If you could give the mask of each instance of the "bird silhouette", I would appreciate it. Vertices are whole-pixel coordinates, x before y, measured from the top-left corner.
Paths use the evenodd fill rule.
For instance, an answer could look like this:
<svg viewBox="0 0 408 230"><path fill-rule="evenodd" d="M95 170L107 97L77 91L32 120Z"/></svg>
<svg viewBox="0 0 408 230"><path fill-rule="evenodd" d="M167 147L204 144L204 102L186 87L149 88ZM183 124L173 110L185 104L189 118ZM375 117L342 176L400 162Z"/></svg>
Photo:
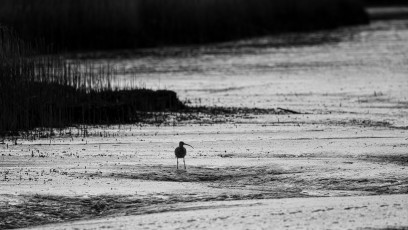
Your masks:
<svg viewBox="0 0 408 230"><path fill-rule="evenodd" d="M185 161L185 157L187 153L187 151L185 147L184 149L184 145L186 145L194 149L192 146L187 144L183 142L179 142L179 148L178 146L175 150L175 155L177 159L177 170L178 168L179 163L178 160L179 158L183 158L184 165L184 169L186 169Z"/></svg>

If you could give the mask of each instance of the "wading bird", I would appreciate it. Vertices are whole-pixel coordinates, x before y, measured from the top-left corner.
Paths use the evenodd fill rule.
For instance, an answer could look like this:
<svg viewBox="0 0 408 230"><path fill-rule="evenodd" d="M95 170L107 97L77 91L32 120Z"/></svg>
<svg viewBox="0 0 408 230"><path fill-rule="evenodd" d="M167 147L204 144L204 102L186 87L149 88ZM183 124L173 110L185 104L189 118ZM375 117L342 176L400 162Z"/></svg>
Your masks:
<svg viewBox="0 0 408 230"><path fill-rule="evenodd" d="M177 170L178 168L178 160L179 158L183 158L184 165L184 169L186 169L185 161L185 157L187 152L185 148L184 149L183 145L186 145L194 149L192 146L187 144L183 142L179 142L179 148L178 146L175 150L175 155L177 159Z"/></svg>

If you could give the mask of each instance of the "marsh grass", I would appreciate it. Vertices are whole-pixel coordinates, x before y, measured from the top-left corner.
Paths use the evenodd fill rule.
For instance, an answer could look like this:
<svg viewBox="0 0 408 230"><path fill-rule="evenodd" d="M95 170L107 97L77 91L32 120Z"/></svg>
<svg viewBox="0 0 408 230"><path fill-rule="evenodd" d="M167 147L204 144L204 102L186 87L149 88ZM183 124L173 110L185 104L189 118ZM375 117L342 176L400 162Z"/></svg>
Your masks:
<svg viewBox="0 0 408 230"><path fill-rule="evenodd" d="M154 91L146 89L130 87L126 89L119 89L112 86L112 77L116 74L114 69L108 66L100 66L88 63L84 61L78 62L68 61L54 55L44 56L36 56L37 49L34 45L25 43L13 32L3 26L0 30L0 134L4 135L10 132L22 131L38 127L54 127L58 128L70 125L85 124L103 124L126 123L140 121L141 117L137 115L142 111L167 111L176 110L184 106L177 98L176 93L169 91Z"/></svg>
<svg viewBox="0 0 408 230"><path fill-rule="evenodd" d="M0 21L17 30L21 36L29 40L34 40L40 37L45 39L46 43L52 43L61 48L74 49L104 49L133 48L174 44L202 43L228 40L289 31L305 31L319 29L325 29L368 22L368 18L360 0L256 0L114 0L66 0L62 1L48 0L2 0L0 4Z"/></svg>

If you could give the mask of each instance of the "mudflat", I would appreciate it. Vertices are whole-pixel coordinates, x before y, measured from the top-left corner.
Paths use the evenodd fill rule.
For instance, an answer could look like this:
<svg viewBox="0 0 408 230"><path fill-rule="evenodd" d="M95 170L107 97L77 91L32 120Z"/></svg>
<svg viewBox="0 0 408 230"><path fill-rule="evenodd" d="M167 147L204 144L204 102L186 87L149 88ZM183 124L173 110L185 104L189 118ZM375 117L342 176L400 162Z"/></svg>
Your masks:
<svg viewBox="0 0 408 230"><path fill-rule="evenodd" d="M32 227L54 229L87 228L103 228L130 229L134 227L171 229L176 228L269 228L275 226L282 228L340 229L349 228L407 228L408 157L407 153L408 139L408 86L407 69L408 39L407 20L390 21L379 21L369 26L310 34L306 43L294 46L276 47L280 39L295 39L290 35L230 43L196 49L189 49L182 55L158 56L150 55L109 61L129 72L139 72L138 78L149 88L164 88L175 90L183 100L190 99L190 105L272 109L267 114L254 109L248 109L231 114L177 113L159 113L155 118L163 119L163 123L90 127L86 136L75 128L67 128L51 138L18 139L16 146L11 139L0 145L0 228ZM187 170L177 170L174 151L180 140L192 145L194 149L187 148ZM299 113L279 113L279 106ZM322 39L326 42L317 46L313 42ZM95 62L103 62L109 59L103 58ZM130 76L123 75L120 82Z"/></svg>

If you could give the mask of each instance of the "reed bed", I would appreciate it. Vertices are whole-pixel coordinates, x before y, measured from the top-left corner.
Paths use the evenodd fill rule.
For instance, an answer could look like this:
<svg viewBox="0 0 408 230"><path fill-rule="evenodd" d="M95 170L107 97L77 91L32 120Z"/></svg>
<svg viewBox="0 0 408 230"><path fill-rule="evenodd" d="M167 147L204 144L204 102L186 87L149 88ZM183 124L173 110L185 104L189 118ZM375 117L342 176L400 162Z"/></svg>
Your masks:
<svg viewBox="0 0 408 230"><path fill-rule="evenodd" d="M71 50L80 49L102 49L135 48L151 46L213 42L291 31L299 31L334 28L340 26L367 23L368 17L360 0L221 0L91 0L1 0L0 5L0 21L17 30L22 37L30 40L34 40L40 37L59 47Z"/></svg>
<svg viewBox="0 0 408 230"><path fill-rule="evenodd" d="M0 33L0 136L13 132L31 129L37 127L54 127L58 128L81 124L107 124L136 122L141 120L140 111L169 111L176 110L184 106L177 98L176 93L169 91L154 91L146 89L131 88L123 90L112 87L112 78L116 74L114 68L93 65L83 61L79 62L70 62L53 55L45 56L37 56L35 47L18 38L14 32L2 27Z"/></svg>

